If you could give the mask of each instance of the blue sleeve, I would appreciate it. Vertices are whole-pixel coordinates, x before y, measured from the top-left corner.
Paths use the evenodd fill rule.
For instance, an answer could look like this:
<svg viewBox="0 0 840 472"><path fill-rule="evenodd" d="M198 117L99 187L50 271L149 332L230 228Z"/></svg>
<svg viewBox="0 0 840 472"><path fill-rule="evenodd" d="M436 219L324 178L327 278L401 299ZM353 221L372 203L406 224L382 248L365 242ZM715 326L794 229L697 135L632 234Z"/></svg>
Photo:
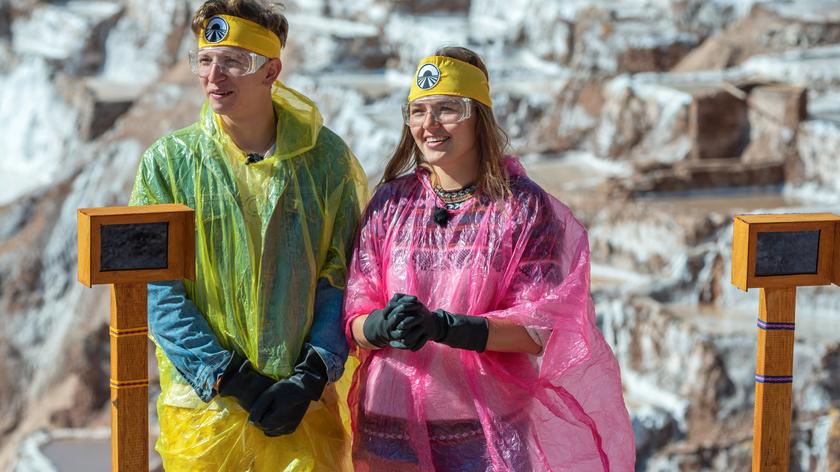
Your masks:
<svg viewBox="0 0 840 472"><path fill-rule="evenodd" d="M333 287L327 279L321 278L316 287L314 317L309 337L309 343L321 357L327 367L328 378L330 382L336 382L344 372L344 365L349 353L349 348L344 333L342 324L344 292L340 289Z"/></svg>
<svg viewBox="0 0 840 472"><path fill-rule="evenodd" d="M220 345L208 323L192 301L187 298L183 282L179 280L148 283L148 319L149 329L157 345L164 353L184 379L188 382L203 401L208 402L214 395L213 386L232 358L232 354Z"/></svg>

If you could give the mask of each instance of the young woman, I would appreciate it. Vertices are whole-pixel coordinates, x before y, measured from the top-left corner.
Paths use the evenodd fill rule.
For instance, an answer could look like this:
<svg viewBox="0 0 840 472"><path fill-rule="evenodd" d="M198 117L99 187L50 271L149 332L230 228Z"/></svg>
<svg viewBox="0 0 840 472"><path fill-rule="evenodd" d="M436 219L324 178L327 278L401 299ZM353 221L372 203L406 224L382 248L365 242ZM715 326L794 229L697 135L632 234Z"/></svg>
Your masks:
<svg viewBox="0 0 840 472"><path fill-rule="evenodd" d="M364 216L351 265L345 304L347 336L355 342L360 362L350 394L354 433L354 464L357 471L464 471L633 470L635 453L631 428L622 395L618 364L596 327L589 289L589 252L586 231L568 209L529 179L516 159L503 154L507 138L494 119L486 69L478 55L464 48L443 48L420 62L404 110L405 125L401 142L387 166L383 179Z"/></svg>

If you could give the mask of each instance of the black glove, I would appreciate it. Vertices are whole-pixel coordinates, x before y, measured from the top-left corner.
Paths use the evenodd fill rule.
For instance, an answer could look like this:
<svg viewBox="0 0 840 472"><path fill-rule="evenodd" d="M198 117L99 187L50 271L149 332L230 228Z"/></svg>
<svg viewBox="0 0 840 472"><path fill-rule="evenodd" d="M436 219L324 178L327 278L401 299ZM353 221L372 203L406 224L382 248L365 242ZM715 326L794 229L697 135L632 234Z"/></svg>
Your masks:
<svg viewBox="0 0 840 472"><path fill-rule="evenodd" d="M398 343L406 348L416 352L429 340L435 341L456 348L471 350L481 352L485 350L489 334L489 323L485 317L453 314L440 309L431 312L421 303L417 302L403 309L408 315L395 327L394 332L399 335L399 339L390 344L396 348Z"/></svg>
<svg viewBox="0 0 840 472"><path fill-rule="evenodd" d="M375 310L369 314L363 325L363 334L369 343L377 347L384 347L397 338L394 332L395 326L401 322L406 315L402 313L403 309L408 305L417 303L417 298L413 296L396 293L382 309Z"/></svg>
<svg viewBox="0 0 840 472"><path fill-rule="evenodd" d="M300 357L291 377L275 382L260 395L250 412L249 421L256 426L263 430L266 436L278 436L293 433L302 420L308 408L310 402L319 400L328 382L327 368L324 362L311 345L305 344Z"/></svg>
<svg viewBox="0 0 840 472"><path fill-rule="evenodd" d="M218 389L218 394L223 397L232 395L243 409L250 412L258 396L268 389L275 381L273 379L263 375L255 370L249 360L245 358L236 352L234 352L233 357L220 378Z"/></svg>

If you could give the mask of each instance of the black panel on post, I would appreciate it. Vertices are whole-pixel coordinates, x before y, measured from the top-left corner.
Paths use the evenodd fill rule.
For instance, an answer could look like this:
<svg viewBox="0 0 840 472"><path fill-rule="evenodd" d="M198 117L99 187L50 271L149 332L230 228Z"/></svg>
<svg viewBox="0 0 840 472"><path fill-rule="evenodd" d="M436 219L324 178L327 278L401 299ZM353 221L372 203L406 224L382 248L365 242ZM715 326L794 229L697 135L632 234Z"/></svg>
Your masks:
<svg viewBox="0 0 840 472"><path fill-rule="evenodd" d="M169 225L166 221L159 223L125 224L102 225L100 233L100 270L104 272L109 271L166 269L168 264L168 233Z"/></svg>
<svg viewBox="0 0 840 472"><path fill-rule="evenodd" d="M818 263L820 231L783 232L757 232L755 277L771 276L817 274L818 269Z"/></svg>

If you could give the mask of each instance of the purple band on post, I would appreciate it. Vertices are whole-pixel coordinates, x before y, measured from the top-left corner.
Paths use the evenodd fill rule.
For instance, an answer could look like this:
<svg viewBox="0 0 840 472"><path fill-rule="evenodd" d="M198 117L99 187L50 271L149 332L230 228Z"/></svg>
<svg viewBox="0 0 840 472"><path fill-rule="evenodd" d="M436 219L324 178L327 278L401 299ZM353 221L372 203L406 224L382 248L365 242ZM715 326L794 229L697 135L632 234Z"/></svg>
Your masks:
<svg viewBox="0 0 840 472"><path fill-rule="evenodd" d="M777 322L767 322L758 318L757 326L761 329L768 330L795 330L795 323Z"/></svg>
<svg viewBox="0 0 840 472"><path fill-rule="evenodd" d="M761 383L786 384L792 383L793 376L766 376L759 374L755 374L755 381Z"/></svg>

